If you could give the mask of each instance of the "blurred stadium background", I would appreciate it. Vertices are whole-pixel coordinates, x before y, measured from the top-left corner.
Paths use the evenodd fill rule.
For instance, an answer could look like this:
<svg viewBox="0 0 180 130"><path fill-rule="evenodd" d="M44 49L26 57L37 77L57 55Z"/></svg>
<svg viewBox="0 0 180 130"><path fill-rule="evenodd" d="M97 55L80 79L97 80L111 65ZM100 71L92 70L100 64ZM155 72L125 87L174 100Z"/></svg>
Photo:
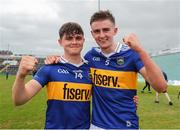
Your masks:
<svg viewBox="0 0 180 130"><path fill-rule="evenodd" d="M24 54L12 54L14 53L8 50L0 50L0 74L4 74L4 76L7 72L10 75L15 75L17 72L19 63L21 58ZM44 60L45 58L41 56L38 56L32 55L30 56L34 56L38 59L39 63L37 66L37 70L38 69L44 64ZM26 55L28 55L27 53ZM30 74L32 74L31 72Z"/></svg>

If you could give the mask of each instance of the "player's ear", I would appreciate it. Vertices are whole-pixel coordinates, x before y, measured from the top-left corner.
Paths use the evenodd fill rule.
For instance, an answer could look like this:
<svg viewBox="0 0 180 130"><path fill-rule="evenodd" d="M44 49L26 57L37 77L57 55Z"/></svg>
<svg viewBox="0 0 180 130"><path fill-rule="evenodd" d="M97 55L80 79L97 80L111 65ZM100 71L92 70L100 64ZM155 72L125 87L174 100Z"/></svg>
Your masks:
<svg viewBox="0 0 180 130"><path fill-rule="evenodd" d="M118 30L118 28L116 26L114 29L114 34L117 34Z"/></svg>
<svg viewBox="0 0 180 130"><path fill-rule="evenodd" d="M91 33L92 37L95 37L93 31L91 29Z"/></svg>
<svg viewBox="0 0 180 130"><path fill-rule="evenodd" d="M62 41L59 37L58 41L57 41L60 46L62 46Z"/></svg>

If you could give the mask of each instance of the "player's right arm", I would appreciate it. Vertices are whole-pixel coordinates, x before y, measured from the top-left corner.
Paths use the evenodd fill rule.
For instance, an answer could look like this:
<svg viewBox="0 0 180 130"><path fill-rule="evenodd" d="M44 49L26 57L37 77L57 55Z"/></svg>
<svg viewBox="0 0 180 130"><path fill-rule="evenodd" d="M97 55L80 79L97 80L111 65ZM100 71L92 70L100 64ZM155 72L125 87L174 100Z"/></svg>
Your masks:
<svg viewBox="0 0 180 130"><path fill-rule="evenodd" d="M35 80L31 80L27 83L25 85L25 78L31 70L32 71L35 67L35 66L38 62L36 58L31 56L23 56L20 63L19 67L14 84L12 90L12 95L13 101L16 106L21 105L27 102L28 101L41 90L42 86Z"/></svg>

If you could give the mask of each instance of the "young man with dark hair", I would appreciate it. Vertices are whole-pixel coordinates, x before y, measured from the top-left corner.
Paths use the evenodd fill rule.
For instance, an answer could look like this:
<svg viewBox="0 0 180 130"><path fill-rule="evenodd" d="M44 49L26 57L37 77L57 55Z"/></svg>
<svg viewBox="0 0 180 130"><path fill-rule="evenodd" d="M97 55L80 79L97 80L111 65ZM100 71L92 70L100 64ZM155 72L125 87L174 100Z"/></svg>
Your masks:
<svg viewBox="0 0 180 130"><path fill-rule="evenodd" d="M60 45L64 48L64 54L61 58L60 62L56 64L50 65L46 65L39 69L32 80L31 80L25 84L25 78L30 71L34 70L35 66L38 62L36 58L31 56L26 56L22 57L16 79L13 86L12 91L13 100L15 105L21 105L27 102L34 96L46 85L47 89L47 93L48 99L47 105L46 118L45 129L88 129L90 126L90 100L92 83L89 77L89 66L87 62L81 58L81 51L83 47L84 41L84 34L82 29L80 25L76 23L72 22L65 23L60 29L59 32L60 37L58 41Z"/></svg>

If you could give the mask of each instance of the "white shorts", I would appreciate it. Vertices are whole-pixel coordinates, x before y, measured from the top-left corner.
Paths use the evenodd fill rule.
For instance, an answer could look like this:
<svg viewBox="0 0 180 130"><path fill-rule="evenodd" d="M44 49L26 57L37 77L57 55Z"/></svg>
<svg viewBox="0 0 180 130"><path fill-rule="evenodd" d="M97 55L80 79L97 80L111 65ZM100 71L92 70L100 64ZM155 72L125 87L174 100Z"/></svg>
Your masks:
<svg viewBox="0 0 180 130"><path fill-rule="evenodd" d="M91 123L90 130L106 130L104 129L99 127L92 124Z"/></svg>

